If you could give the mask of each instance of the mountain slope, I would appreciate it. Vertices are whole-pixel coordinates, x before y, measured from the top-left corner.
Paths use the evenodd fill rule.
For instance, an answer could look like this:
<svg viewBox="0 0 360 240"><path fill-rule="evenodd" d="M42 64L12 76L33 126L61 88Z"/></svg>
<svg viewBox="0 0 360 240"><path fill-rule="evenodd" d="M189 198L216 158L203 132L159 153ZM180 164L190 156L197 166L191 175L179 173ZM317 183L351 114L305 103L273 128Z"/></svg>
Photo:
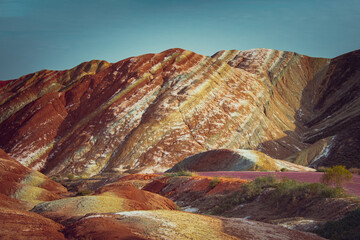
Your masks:
<svg viewBox="0 0 360 240"><path fill-rule="evenodd" d="M297 161L299 152L307 149L316 141L339 134L347 139L354 139L353 129L343 134L344 126L353 121L352 128L357 128L356 120L359 115L357 104L359 91L355 88L359 83L359 51L347 54L334 59L313 58L291 52L263 49L244 51L221 51L210 57L201 55L181 49L170 49L158 54L149 54L126 59L113 64L102 61L92 61L64 71L43 71L14 80L0 89L1 110L0 129L0 147L24 165L51 175L73 173L77 175L90 176L103 172L120 171L134 171L151 172L164 171L188 156L209 150L222 148L233 149L255 149L275 158ZM309 164L325 152L318 149L316 153L306 155L312 157L303 161ZM351 160L349 166L360 164L355 160ZM339 107L335 109L330 108L334 104ZM333 117L328 118L330 111Z"/></svg>
<svg viewBox="0 0 360 240"><path fill-rule="evenodd" d="M25 167L15 160L10 157L0 148L0 180L1 184L0 189L0 195L2 195L23 201L24 206L30 207L40 201L50 201L62 198L67 192L67 189L60 184L52 180L39 172L30 169ZM29 202L27 204L24 202Z"/></svg>

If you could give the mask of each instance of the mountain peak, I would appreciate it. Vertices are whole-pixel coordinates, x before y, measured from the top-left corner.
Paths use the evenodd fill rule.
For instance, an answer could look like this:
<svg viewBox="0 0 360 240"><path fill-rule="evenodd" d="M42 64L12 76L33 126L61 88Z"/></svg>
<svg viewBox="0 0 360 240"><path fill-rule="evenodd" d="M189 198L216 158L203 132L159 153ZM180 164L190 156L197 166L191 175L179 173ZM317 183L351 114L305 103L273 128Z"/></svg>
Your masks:
<svg viewBox="0 0 360 240"><path fill-rule="evenodd" d="M231 50L219 51L211 57L200 55L184 49L174 48L155 54L148 54L130 58L114 63L98 60L83 63L69 70L59 71L45 70L16 79L0 89L0 107L2 114L0 118L0 146L12 157L29 167L53 175L57 174L64 175L70 173L83 176L90 176L104 172L119 171L155 172L164 171L191 155L219 148L234 149L248 149L260 151L274 158L309 164L316 160L316 164L326 164L325 157L331 159L335 154L337 138L355 143L359 140L353 136L358 110L352 106L358 101L356 76L358 53L354 53L334 59L313 58L295 53L268 49L254 49L245 51ZM358 166L357 160L349 160L351 166ZM351 66L346 62L348 57L354 62ZM313 149L311 143L320 146ZM306 160L302 159L305 153Z"/></svg>

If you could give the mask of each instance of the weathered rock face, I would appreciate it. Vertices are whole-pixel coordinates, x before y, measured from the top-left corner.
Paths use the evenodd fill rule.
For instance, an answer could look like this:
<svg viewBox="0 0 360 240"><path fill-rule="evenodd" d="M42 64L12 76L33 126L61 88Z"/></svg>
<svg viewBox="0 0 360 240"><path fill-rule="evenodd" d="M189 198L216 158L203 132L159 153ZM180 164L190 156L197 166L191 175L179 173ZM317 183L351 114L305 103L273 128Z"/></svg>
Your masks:
<svg viewBox="0 0 360 240"><path fill-rule="evenodd" d="M41 203L35 206L31 211L38 213L44 216L60 222L72 217L79 216L83 216L90 213L106 213L127 211L140 210L146 210L163 209L172 210L176 208L176 206L171 200L156 194L146 191L140 190L130 185L124 185L120 187L116 186L108 186L105 188L99 190L99 194L93 195L72 197Z"/></svg>
<svg viewBox="0 0 360 240"><path fill-rule="evenodd" d="M64 227L61 225L53 221L35 213L25 211L6 208L0 207L0 226L1 224L0 233L0 239L30 239L39 240L37 239L46 240L48 239L55 240L65 239L65 238L61 231Z"/></svg>
<svg viewBox="0 0 360 240"><path fill-rule="evenodd" d="M104 237L108 239L200 239L219 239L224 240L249 239L324 239L320 237L310 233L301 232L274 225L264 223L249 221L242 219L237 219L217 218L178 211L159 210L155 211L140 211L124 212L113 214L101 214L89 216L83 218L67 228L65 232L66 237L73 239L79 239L89 237L92 239L103 239Z"/></svg>
<svg viewBox="0 0 360 240"><path fill-rule="evenodd" d="M14 209L21 210L25 210L31 207L24 201L12 198L8 196L1 193L0 194L0 208Z"/></svg>
<svg viewBox="0 0 360 240"><path fill-rule="evenodd" d="M41 201L49 201L61 198L63 194L67 192L66 188L55 182L39 172L30 169L25 167L9 156L0 148L0 226L0 239L65 239L61 232L63 226L55 222L40 215L26 211L32 208L37 203Z"/></svg>
<svg viewBox="0 0 360 240"><path fill-rule="evenodd" d="M348 165L359 164L354 154L360 152L358 148L359 86L359 51L347 54L331 60L327 59L312 58L294 53L264 49L245 51L221 51L210 57L179 49L171 49L158 54L150 54L131 58L112 64L102 61L92 61L66 71L43 71L14 80L0 88L0 147L24 165L51 175L73 173L77 175L90 176L103 172L132 170L146 172L164 171L188 156L209 150L222 148L233 149L251 149L260 151L274 158L283 159L292 156L293 161L297 158L294 154L311 146L313 142L332 136L340 145L333 144L328 158L330 164L338 152L352 153ZM306 155L314 158L303 160L310 164L326 150Z"/></svg>
<svg viewBox="0 0 360 240"><path fill-rule="evenodd" d="M168 170L168 172L177 172L185 169L191 171L199 172L206 171L279 171L283 168L292 171L315 171L314 169L295 164L289 162L271 158L263 153L253 150L234 150L222 149L220 150L212 150L194 155L186 158L182 161L176 164L175 166Z"/></svg>
<svg viewBox="0 0 360 240"><path fill-rule="evenodd" d="M0 148L0 194L16 199L21 200L28 202L27 205L24 201L22 205L30 206L32 202L34 204L40 201L48 201L55 200L61 198L63 194L67 193L67 189L58 183L54 182L46 176L37 171L29 169L10 157Z"/></svg>
<svg viewBox="0 0 360 240"><path fill-rule="evenodd" d="M303 141L312 144L306 149L290 156L289 160L299 163L305 161L312 166L324 165L329 166L339 164L345 165L348 167L360 167L359 155L360 149L360 110L359 106L360 100L360 51L356 51L338 57L331 60L324 70L317 75L308 85L304 90L302 102L302 106L307 106L311 113L305 123L306 130L303 135Z"/></svg>

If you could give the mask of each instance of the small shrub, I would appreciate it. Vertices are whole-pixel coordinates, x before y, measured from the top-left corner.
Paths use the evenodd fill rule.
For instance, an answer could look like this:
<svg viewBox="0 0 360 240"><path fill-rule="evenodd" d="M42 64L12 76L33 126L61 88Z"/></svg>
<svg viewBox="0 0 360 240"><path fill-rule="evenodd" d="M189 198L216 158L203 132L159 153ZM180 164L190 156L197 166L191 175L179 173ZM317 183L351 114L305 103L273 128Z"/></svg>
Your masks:
<svg viewBox="0 0 360 240"><path fill-rule="evenodd" d="M54 176L50 178L54 181L58 181L60 179L58 177Z"/></svg>
<svg viewBox="0 0 360 240"><path fill-rule="evenodd" d="M67 175L67 178L70 180L74 180L75 178L74 174L71 174L71 173Z"/></svg>
<svg viewBox="0 0 360 240"><path fill-rule="evenodd" d="M195 175L191 172L187 170L181 170L175 174L178 176L192 176Z"/></svg>
<svg viewBox="0 0 360 240"><path fill-rule="evenodd" d="M264 188L266 188L274 186L275 182L278 181L275 177L270 175L271 176L259 177L248 183L244 184L241 186L239 191L233 193L227 196L221 204L216 206L211 213L214 214L220 214L229 209L243 203L249 202L253 200L259 195L260 195Z"/></svg>
<svg viewBox="0 0 360 240"><path fill-rule="evenodd" d="M92 191L87 189L85 190L80 191L75 195L79 196L83 196L87 195L92 194Z"/></svg>
<svg viewBox="0 0 360 240"><path fill-rule="evenodd" d="M187 170L181 169L180 171L173 173L165 173L164 176L167 177L183 176L194 176L195 174Z"/></svg>
<svg viewBox="0 0 360 240"><path fill-rule="evenodd" d="M287 204L294 204L304 199L327 198L336 198L348 196L342 188L332 188L326 185L319 183L314 183L300 182L286 178L278 179L274 176L259 177L248 183L242 185L240 190L229 195L218 205L213 209L212 214L220 214L240 204L247 203L252 201L262 194L264 190L271 189L268 196L267 203L275 207L284 206Z"/></svg>
<svg viewBox="0 0 360 240"><path fill-rule="evenodd" d="M169 177L174 177L175 175L175 173L166 173L162 176Z"/></svg>
<svg viewBox="0 0 360 240"><path fill-rule="evenodd" d="M327 167L321 166L317 168L317 172L324 172L330 168Z"/></svg>
<svg viewBox="0 0 360 240"><path fill-rule="evenodd" d="M269 176L259 177L258 177L248 184L252 183L257 186L261 188L268 187L274 187L275 185L279 180L273 175L267 175Z"/></svg>
<svg viewBox="0 0 360 240"><path fill-rule="evenodd" d="M281 172L285 172L288 171L287 168L281 168L280 170Z"/></svg>
<svg viewBox="0 0 360 240"><path fill-rule="evenodd" d="M321 182L328 185L333 185L337 187L342 187L345 183L349 181L353 178L352 173L347 170L344 166L334 166L334 167L327 169L321 178Z"/></svg>
<svg viewBox="0 0 360 240"><path fill-rule="evenodd" d="M277 184L276 189L272 192L271 197L272 202L277 206L289 203L295 203L303 199L328 198L337 198L346 196L345 191L341 188L332 188L326 185L320 183L316 183L298 182L294 180L283 180Z"/></svg>
<svg viewBox="0 0 360 240"><path fill-rule="evenodd" d="M220 182L220 179L217 177L216 177L212 179L210 183L210 187L213 188Z"/></svg>

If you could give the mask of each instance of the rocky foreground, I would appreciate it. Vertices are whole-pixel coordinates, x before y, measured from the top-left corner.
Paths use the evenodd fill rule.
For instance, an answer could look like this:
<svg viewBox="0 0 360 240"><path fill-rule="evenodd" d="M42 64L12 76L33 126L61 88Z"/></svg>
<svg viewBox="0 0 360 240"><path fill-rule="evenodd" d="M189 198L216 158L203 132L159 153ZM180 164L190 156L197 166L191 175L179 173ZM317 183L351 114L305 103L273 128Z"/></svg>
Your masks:
<svg viewBox="0 0 360 240"><path fill-rule="evenodd" d="M44 70L4 83L0 91L0 147L23 165L51 176L66 176L70 174L83 177L93 176L100 173L123 172L163 172L187 157L210 150L221 149L236 150L240 149L257 150L273 158L287 161L306 166L332 165L341 164L351 167L360 167L358 159L360 142L359 135L360 51L351 52L333 59L313 58L295 53L265 49L258 49L246 51L221 51L211 56L204 56L182 49L170 49L158 54L149 54L130 58L114 63L95 60L81 64L73 69L61 71Z"/></svg>
<svg viewBox="0 0 360 240"><path fill-rule="evenodd" d="M259 193L257 197L218 212L220 206L249 181L230 177L178 176L171 174L160 175L152 174L113 174L109 176L100 175L87 179L69 177L56 179L57 182L36 171L25 167L2 151L0 155L0 180L2 184L0 195L0 221L1 225L0 238L5 239L167 239L226 239L323 239L313 233L303 232L313 229L327 221L339 219L360 206L358 202L351 197L343 198L307 198L275 205L269 199L268 190Z"/></svg>
<svg viewBox="0 0 360 240"><path fill-rule="evenodd" d="M10 183L11 188L3 188L0 197L1 226L0 235L2 239L133 239L210 239L263 239L267 238L276 239L305 239L322 239L313 234L293 230L279 226L237 218L230 218L207 216L181 211L170 198L175 200L177 195L189 200L201 200L200 194L212 196L232 192L247 181L243 180L223 179L215 188L208 185L212 178L204 177L185 177L175 178L156 175L130 175L123 177L119 176L117 181L107 184L101 183L102 187L97 188L91 179L66 180L65 185L72 186L73 191L69 192L61 185L46 177L40 173L22 166L6 154L1 154L1 183ZM146 190L157 192L163 191L168 189L162 194L168 198ZM24 188L29 188L28 192L24 193ZM80 188L87 188L87 192ZM170 186L171 181L175 185ZM38 176L33 179L33 175Z"/></svg>
<svg viewBox="0 0 360 240"><path fill-rule="evenodd" d="M13 189L4 191L0 194L1 226L0 237L6 239L191 239L323 239L311 233L299 231L293 229L307 230L312 229L327 220L338 219L360 206L353 198L337 199L328 198L322 199L310 199L302 201L295 205L290 203L277 207L270 205L265 194L248 203L237 206L227 211L227 215L232 217L220 217L200 214L208 214L224 201L224 199L240 189L248 181L234 178L225 178L193 176L179 176L147 174L119 175L108 178L100 176L89 179L59 179L59 181L72 191L68 191L58 183L45 177L47 183L42 185L34 181L28 181L28 186L33 189L49 186L57 186L43 190L46 194L29 195L25 194L15 194L23 191L25 182L21 179L27 179L29 174L44 176L33 170L29 170L25 167L13 167L19 165L15 160L3 154L0 159L2 171L6 168L8 175L1 174L2 183L7 179L17 186ZM9 178L10 173L19 173L19 168L25 173L17 178ZM49 199L49 194L54 199Z"/></svg>

